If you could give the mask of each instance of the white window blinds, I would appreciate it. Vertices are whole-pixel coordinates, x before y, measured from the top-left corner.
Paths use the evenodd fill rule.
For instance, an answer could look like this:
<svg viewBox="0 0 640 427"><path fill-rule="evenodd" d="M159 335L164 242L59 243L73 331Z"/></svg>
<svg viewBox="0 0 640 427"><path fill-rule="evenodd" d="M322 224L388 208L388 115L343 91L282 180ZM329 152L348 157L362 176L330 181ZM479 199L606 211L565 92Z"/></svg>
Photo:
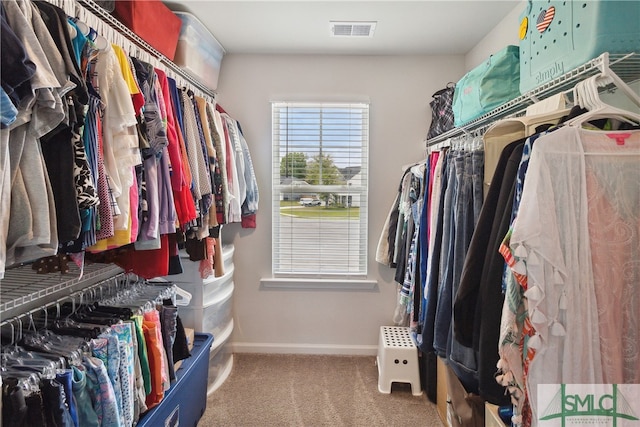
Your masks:
<svg viewBox="0 0 640 427"><path fill-rule="evenodd" d="M367 245L369 108L367 104L355 103L272 103L273 179L273 241L273 272L276 277L287 276L325 278L363 276L367 274Z"/></svg>

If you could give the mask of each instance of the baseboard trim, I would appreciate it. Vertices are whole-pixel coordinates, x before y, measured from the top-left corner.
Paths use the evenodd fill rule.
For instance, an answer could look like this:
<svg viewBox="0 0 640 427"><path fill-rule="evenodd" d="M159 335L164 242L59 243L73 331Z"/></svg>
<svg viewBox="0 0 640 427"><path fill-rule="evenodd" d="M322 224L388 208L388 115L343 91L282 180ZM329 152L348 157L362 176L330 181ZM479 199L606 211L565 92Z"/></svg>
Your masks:
<svg viewBox="0 0 640 427"><path fill-rule="evenodd" d="M234 353L257 353L280 354L318 354L341 355L376 355L378 347L371 345L347 345L325 344L308 344L268 343L252 343L234 342L230 344Z"/></svg>

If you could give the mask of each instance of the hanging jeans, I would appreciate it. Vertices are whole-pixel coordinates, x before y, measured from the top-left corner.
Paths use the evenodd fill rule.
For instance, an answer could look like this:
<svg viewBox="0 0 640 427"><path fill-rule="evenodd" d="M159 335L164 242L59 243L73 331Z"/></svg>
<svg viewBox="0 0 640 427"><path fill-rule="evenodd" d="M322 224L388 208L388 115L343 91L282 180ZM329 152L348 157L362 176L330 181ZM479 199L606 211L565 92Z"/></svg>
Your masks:
<svg viewBox="0 0 640 427"><path fill-rule="evenodd" d="M455 227L455 203L458 190L456 166L462 159L463 154L459 151L452 151L447 154L449 162L447 177L447 186L446 191L443 195L444 200L443 213L443 221L441 255L439 270L440 279L438 287L436 314L434 328L434 348L438 357L447 358L447 346L450 333L452 310L452 293Z"/></svg>
<svg viewBox="0 0 640 427"><path fill-rule="evenodd" d="M456 157L455 162L457 190L454 205L455 234L453 238L453 260L451 272L452 277L450 294L453 302L459 287L465 259L482 205L483 151L476 150L474 151L465 151ZM453 329L450 325L447 349L447 357L452 368L468 392L478 393L478 368L477 355L473 348L466 347L458 342L453 335Z"/></svg>

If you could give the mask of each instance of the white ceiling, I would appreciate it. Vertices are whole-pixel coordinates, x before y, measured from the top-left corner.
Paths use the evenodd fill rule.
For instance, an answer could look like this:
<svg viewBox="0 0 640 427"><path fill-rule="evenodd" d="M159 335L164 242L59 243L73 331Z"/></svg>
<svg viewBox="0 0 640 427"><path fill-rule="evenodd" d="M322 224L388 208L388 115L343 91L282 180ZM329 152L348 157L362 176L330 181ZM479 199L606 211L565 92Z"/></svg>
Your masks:
<svg viewBox="0 0 640 427"><path fill-rule="evenodd" d="M164 1L171 9L189 12L196 15L222 45L227 53L308 54L390 55L397 54L466 54L506 15L514 9L521 0L450 0L446 1L424 0L367 1L363 0L347 1L335 0L331 1L295 0L286 1L212 0L187 0L183 1ZM372 38L355 38L331 37L329 20L349 21L378 21Z"/></svg>

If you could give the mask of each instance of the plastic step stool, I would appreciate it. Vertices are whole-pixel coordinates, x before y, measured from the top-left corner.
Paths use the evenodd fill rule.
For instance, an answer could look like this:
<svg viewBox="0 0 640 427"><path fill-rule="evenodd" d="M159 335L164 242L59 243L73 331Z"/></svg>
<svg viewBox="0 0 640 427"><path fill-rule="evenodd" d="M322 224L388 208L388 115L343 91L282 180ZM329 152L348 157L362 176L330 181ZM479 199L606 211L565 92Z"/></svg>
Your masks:
<svg viewBox="0 0 640 427"><path fill-rule="evenodd" d="M376 362L378 367L378 388L381 393L387 394L391 393L392 382L411 383L412 395L417 396L422 394L420 379L418 355L418 350L413 341L408 327L386 326L381 326L380 331L378 353Z"/></svg>

